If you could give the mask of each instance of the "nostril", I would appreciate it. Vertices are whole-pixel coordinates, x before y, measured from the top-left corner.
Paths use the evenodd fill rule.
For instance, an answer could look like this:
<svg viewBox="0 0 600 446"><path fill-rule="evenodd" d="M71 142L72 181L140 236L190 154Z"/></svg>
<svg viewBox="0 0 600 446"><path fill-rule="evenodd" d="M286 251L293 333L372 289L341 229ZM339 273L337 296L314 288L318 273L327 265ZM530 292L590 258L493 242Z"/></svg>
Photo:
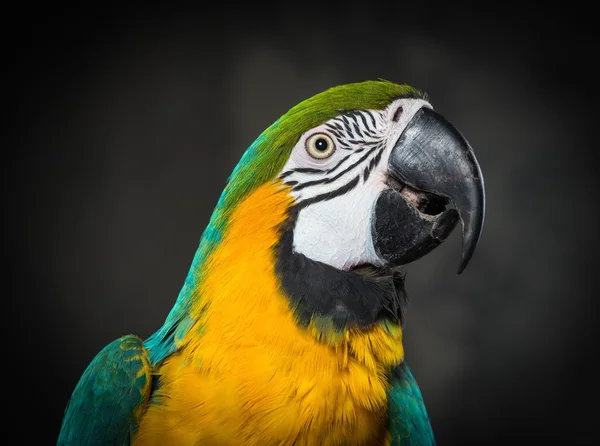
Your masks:
<svg viewBox="0 0 600 446"><path fill-rule="evenodd" d="M401 106L399 107L398 107L393 116L393 121L397 123L400 117L403 112L403 107Z"/></svg>

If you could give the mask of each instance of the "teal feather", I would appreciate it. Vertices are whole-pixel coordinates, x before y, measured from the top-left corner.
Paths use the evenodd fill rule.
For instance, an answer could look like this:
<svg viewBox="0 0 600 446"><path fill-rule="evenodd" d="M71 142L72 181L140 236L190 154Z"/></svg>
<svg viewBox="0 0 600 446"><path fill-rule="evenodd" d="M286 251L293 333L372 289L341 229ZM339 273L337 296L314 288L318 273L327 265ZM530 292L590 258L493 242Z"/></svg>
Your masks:
<svg viewBox="0 0 600 446"><path fill-rule="evenodd" d="M391 439L390 446L435 446L435 440L430 422L420 390L415 379L407 365L403 363L395 368L392 373L391 380L392 387L388 395L388 429Z"/></svg>
<svg viewBox="0 0 600 446"><path fill-rule="evenodd" d="M146 350L141 339L132 335L122 337L112 342L99 352L86 369L75 388L66 409L57 445L82 445L95 444L128 445L137 428L137 416L142 412L151 392L152 375Z"/></svg>

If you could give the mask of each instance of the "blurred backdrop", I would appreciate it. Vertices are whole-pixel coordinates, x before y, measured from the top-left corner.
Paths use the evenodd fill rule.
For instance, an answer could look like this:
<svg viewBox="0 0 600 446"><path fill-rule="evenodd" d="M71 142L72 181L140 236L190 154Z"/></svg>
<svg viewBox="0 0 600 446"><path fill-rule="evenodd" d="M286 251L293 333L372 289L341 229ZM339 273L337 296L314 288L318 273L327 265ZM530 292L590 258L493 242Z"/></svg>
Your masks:
<svg viewBox="0 0 600 446"><path fill-rule="evenodd" d="M381 78L410 84L428 92L434 107L462 131L475 149L485 177L488 205L483 237L470 265L462 275L456 275L460 254L459 232L429 256L407 267L407 288L410 297L405 338L406 356L420 384L439 444L499 443L507 441L588 444L593 438L598 389L593 361L596 354L595 250L597 231L595 118L591 82L592 34L586 11L576 7L530 11L496 5L483 13L455 5L372 5L349 1L324 6L307 2L289 3L260 12L244 7L211 5L212 10L152 8L133 10L100 8L24 11L6 19L16 25L6 36L8 119L3 167L4 247L8 288L3 367L5 392L15 392L6 429L40 435L42 445L55 443L65 405L79 377L95 354L110 341L129 332L146 337L159 328L179 292L202 232L228 176L243 152L261 131L297 102L336 84Z"/></svg>

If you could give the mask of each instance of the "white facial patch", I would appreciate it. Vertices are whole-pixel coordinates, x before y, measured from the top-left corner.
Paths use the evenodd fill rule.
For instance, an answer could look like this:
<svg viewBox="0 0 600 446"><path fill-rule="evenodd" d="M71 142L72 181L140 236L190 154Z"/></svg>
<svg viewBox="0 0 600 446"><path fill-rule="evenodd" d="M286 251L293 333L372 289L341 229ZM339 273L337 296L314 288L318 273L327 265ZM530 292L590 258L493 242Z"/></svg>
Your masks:
<svg viewBox="0 0 600 446"><path fill-rule="evenodd" d="M376 254L372 238L372 221L375 205L381 192L386 189L387 166L390 153L405 127L420 108L432 106L422 99L398 99L381 111L367 110L355 111L343 114L303 134L294 148L289 159L279 176L289 186L300 210L294 228L293 246L295 251L315 260L346 270L358 265L367 263L379 266L385 262ZM336 148L330 153L327 144L332 141ZM326 136L319 141L321 134Z"/></svg>
<svg viewBox="0 0 600 446"><path fill-rule="evenodd" d="M312 259L326 263L339 269L349 269L361 263L382 264L373 247L371 232L371 221L374 204L381 191L388 187L381 181L368 187L359 184L350 192L328 201L321 201L308 206L300 211L294 230L294 250Z"/></svg>

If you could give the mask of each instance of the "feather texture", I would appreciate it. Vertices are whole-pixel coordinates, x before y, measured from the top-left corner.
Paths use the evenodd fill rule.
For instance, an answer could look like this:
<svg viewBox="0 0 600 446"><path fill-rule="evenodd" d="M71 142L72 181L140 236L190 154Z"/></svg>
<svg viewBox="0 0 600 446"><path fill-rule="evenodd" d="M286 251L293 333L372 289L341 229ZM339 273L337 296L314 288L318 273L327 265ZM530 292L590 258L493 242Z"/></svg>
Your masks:
<svg viewBox="0 0 600 446"><path fill-rule="evenodd" d="M406 363L402 363L392 371L391 386L388 396L388 402L389 406L388 413L389 418L388 425L391 446L435 446L435 441L433 432L420 390L415 379Z"/></svg>
<svg viewBox="0 0 600 446"><path fill-rule="evenodd" d="M145 407L151 392L152 375L146 351L140 338L130 335L115 340L99 352L86 369L75 388L66 409L57 445L129 445L132 437L135 433L139 419Z"/></svg>

